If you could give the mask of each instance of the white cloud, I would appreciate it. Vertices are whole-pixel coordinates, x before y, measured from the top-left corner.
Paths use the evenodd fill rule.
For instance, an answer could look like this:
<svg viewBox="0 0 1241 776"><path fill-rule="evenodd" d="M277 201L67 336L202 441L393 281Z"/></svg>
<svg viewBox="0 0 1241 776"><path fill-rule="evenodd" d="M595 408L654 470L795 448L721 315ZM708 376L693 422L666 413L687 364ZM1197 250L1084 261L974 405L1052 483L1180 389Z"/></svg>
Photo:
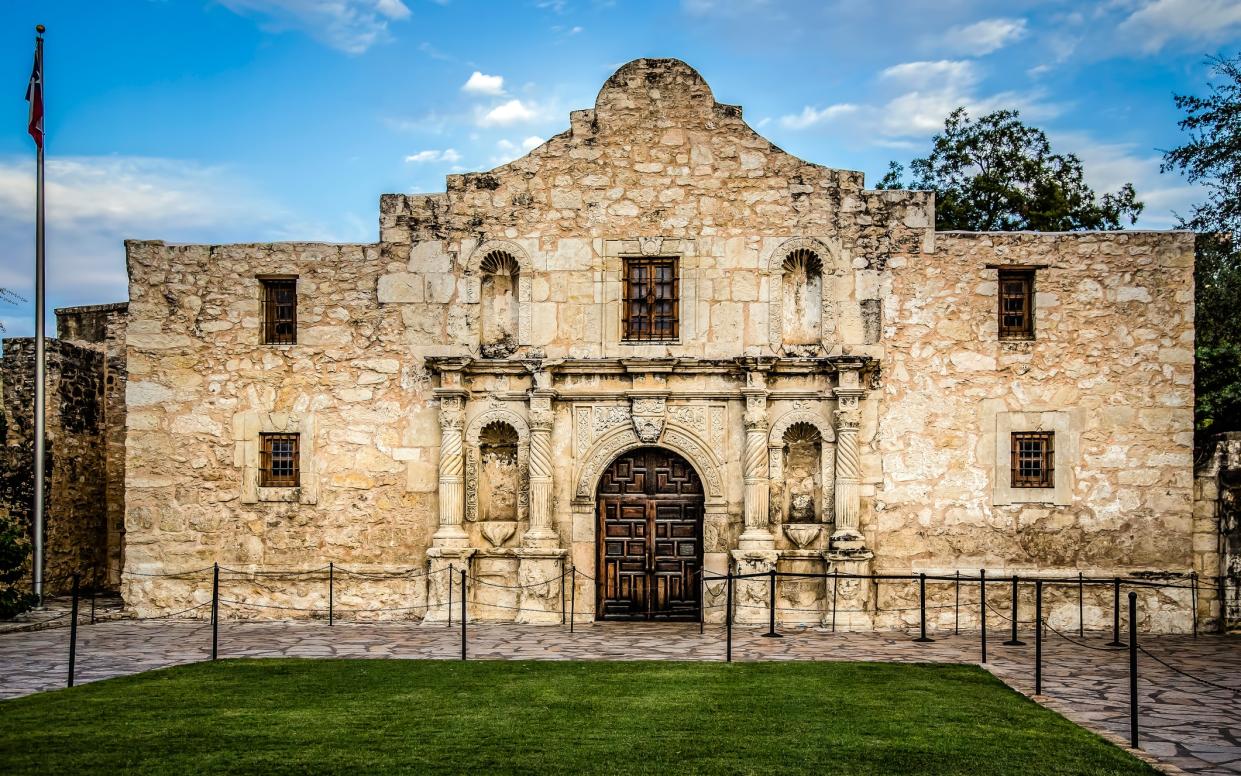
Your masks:
<svg viewBox="0 0 1241 776"><path fill-rule="evenodd" d="M496 146L499 152L491 157L491 163L498 166L514 160L544 143L544 139L535 135L530 135L518 143L505 139L497 141Z"/></svg>
<svg viewBox="0 0 1241 776"><path fill-rule="evenodd" d="M521 146L522 150L528 152L541 145L546 141L539 136L531 135L522 140Z"/></svg>
<svg viewBox="0 0 1241 776"><path fill-rule="evenodd" d="M455 163L461 160L461 156L454 148L448 148L441 151L434 149L420 151L405 157L405 162L410 163L441 162Z"/></svg>
<svg viewBox="0 0 1241 776"><path fill-rule="evenodd" d="M793 114L782 116L779 120L781 126L791 129L804 129L829 122L837 118L854 113L859 109L856 105L842 103L828 106L820 110L806 105L800 114ZM765 120L759 122L760 127L764 124Z"/></svg>
<svg viewBox="0 0 1241 776"><path fill-rule="evenodd" d="M1150 229L1167 229L1177 227L1176 214L1187 215L1194 203L1201 202L1207 194L1201 186L1187 183L1178 176L1160 173L1161 157L1155 153L1140 153L1135 143L1100 142L1086 133L1052 133L1050 137L1054 149L1060 153L1075 153L1082 161L1086 182L1099 194L1116 192L1124 183L1133 183L1140 201L1146 206L1135 227Z"/></svg>
<svg viewBox="0 0 1241 776"><path fill-rule="evenodd" d="M1241 31L1241 4L1235 0L1151 0L1142 4L1119 25L1117 32L1122 39L1137 40L1139 49L1146 54L1156 53L1171 41L1179 39L1197 43L1214 43L1230 41Z"/></svg>
<svg viewBox="0 0 1241 776"><path fill-rule="evenodd" d="M302 30L328 45L351 54L361 54L373 45L388 38L388 25L390 21L400 21L410 18L411 12L402 0L217 0L224 6L237 14L256 14L266 18L265 28L276 31L292 28Z"/></svg>
<svg viewBox="0 0 1241 776"><path fill-rule="evenodd" d="M514 124L532 122L542 117L533 104L514 98L496 106L478 116L477 123L481 126L506 126Z"/></svg>
<svg viewBox="0 0 1241 776"><path fill-rule="evenodd" d="M462 91L469 93L498 96L504 94L503 77L498 75L488 75L476 70L462 87Z"/></svg>
<svg viewBox="0 0 1241 776"><path fill-rule="evenodd" d="M984 56L1025 37L1027 30L1026 19L996 18L982 20L968 25L951 27L937 42L938 47L951 52L971 56Z"/></svg>
<svg viewBox="0 0 1241 776"><path fill-rule="evenodd" d="M904 88L913 89L959 89L973 86L979 79L975 63L965 60L939 60L937 61L918 61L898 64L884 69L880 74L880 79Z"/></svg>
<svg viewBox="0 0 1241 776"><path fill-rule="evenodd" d="M49 307L126 300L128 291L123 242L126 238L217 242L329 237L326 228L294 219L287 210L255 192L252 187L226 169L169 159L107 156L58 158L47 162L47 262ZM10 288L32 301L34 168L25 158L0 158L0 287ZM12 319L9 336L22 336L34 330L27 303Z"/></svg>

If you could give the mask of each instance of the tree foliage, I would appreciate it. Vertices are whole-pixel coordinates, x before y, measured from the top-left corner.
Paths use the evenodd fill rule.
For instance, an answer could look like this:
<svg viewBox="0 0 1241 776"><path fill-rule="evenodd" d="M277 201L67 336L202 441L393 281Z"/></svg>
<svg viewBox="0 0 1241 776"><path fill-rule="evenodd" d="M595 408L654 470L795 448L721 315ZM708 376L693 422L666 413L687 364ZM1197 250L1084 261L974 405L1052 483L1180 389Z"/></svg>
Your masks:
<svg viewBox="0 0 1241 776"><path fill-rule="evenodd" d="M973 120L963 108L957 108L946 118L944 132L935 136L929 156L911 161L912 183L904 184L904 167L894 161L877 188L909 188L930 190L936 193L936 228L940 230L1003 231L1024 230L1057 231L1122 228L1122 219L1133 224L1143 207L1130 183L1116 192L1099 196L1084 182L1082 161L1074 154L1055 154L1044 131L1024 125L1016 110L1000 110Z"/></svg>
<svg viewBox="0 0 1241 776"><path fill-rule="evenodd" d="M27 574L29 569L30 543L27 533L22 525L6 513L0 511L0 619L6 619L28 609L34 602L34 596L28 591L29 581Z"/></svg>
<svg viewBox="0 0 1241 776"><path fill-rule="evenodd" d="M1208 198L1194 207L1189 217L1180 219L1183 227L1198 231L1196 271L1196 419L1198 430L1211 432L1241 430L1241 314L1241 54L1229 59L1213 57L1208 60L1215 79L1207 96L1175 95L1175 105L1186 114L1178 125L1190 135L1186 143L1165 153L1163 169L1178 171L1206 188Z"/></svg>

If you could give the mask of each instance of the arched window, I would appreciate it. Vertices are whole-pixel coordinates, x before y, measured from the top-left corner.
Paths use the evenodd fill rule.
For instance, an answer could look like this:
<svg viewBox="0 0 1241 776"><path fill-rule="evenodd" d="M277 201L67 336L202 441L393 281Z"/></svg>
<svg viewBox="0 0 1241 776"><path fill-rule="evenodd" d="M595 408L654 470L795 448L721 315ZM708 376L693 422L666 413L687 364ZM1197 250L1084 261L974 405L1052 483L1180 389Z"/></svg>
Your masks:
<svg viewBox="0 0 1241 776"><path fill-rule="evenodd" d="M497 250L487 254L481 261L480 326L481 343L483 355L490 358L505 357L512 354L519 344L519 294L520 268L518 262L510 253Z"/></svg>
<svg viewBox="0 0 1241 776"><path fill-rule="evenodd" d="M782 313L783 343L788 344L811 345L820 343L822 338L823 266L819 255L807 248L798 248L789 253L782 263Z"/></svg>
<svg viewBox="0 0 1241 776"><path fill-rule="evenodd" d="M485 521L514 521L518 519L518 505L521 488L518 451L519 439L517 431L509 424L503 421L494 421L483 427L479 435L478 449L479 461L477 499L478 519Z"/></svg>

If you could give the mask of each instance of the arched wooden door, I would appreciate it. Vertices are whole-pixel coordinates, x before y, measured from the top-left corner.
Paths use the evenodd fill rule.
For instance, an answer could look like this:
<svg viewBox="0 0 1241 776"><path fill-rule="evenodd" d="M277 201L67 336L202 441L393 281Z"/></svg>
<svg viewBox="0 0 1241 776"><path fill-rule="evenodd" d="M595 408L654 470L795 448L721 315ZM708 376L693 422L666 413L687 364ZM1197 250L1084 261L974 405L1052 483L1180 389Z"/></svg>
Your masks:
<svg viewBox="0 0 1241 776"><path fill-rule="evenodd" d="M615 460L602 475L598 488L598 553L597 618L611 620L695 620L699 617L701 584L698 573L702 566L703 489L697 473L681 456L663 448L645 447L628 452Z"/></svg>

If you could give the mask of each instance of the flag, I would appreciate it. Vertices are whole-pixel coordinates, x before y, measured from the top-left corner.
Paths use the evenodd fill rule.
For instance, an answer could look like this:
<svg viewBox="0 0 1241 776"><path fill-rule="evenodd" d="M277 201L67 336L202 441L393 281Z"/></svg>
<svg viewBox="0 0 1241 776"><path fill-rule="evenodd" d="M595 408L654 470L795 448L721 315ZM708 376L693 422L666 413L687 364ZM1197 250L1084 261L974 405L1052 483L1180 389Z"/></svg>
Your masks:
<svg viewBox="0 0 1241 776"><path fill-rule="evenodd" d="M33 67L25 99L30 103L29 114L28 132L35 141L38 148L43 149L43 118L44 114L43 91L42 39L39 39L36 45Z"/></svg>

